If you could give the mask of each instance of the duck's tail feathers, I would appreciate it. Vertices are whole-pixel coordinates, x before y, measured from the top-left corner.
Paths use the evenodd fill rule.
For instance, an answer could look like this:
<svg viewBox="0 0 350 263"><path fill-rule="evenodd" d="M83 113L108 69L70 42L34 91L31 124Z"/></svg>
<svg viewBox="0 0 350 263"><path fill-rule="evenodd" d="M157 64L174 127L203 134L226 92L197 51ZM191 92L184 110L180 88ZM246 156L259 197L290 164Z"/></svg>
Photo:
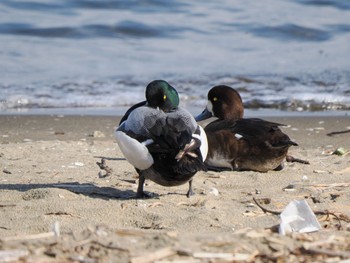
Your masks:
<svg viewBox="0 0 350 263"><path fill-rule="evenodd" d="M201 158L193 157L189 155L187 155L180 159L179 158L177 165L174 166L174 171L179 174L188 174L195 173L199 171L207 171L207 168L203 161L202 162Z"/></svg>
<svg viewBox="0 0 350 263"><path fill-rule="evenodd" d="M292 146L297 146L299 145L295 142L291 140L281 140L276 143L272 144L271 147L276 148L288 148Z"/></svg>

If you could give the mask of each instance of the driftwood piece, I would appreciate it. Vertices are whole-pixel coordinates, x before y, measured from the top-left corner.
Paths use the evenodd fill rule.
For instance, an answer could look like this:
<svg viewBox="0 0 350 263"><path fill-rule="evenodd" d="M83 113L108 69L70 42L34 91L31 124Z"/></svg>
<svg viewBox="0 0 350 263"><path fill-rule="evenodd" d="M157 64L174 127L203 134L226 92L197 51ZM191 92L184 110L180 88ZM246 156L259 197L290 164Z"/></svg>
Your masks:
<svg viewBox="0 0 350 263"><path fill-rule="evenodd" d="M106 161L103 157L101 160L101 162L96 162L96 163L99 167L100 169L105 171L107 173L103 174L101 170L99 173L99 178L104 178L108 177L113 174L113 169L108 166L107 167Z"/></svg>
<svg viewBox="0 0 350 263"><path fill-rule="evenodd" d="M345 130L341 131L338 131L327 133L327 136L332 136L341 134L350 133L350 130Z"/></svg>

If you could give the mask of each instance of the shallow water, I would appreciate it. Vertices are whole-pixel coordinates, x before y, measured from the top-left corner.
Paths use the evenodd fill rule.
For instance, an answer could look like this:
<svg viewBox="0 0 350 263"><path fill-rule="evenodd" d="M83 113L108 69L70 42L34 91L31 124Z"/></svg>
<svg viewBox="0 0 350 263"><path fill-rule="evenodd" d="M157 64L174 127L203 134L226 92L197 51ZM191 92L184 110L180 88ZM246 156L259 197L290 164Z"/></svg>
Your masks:
<svg viewBox="0 0 350 263"><path fill-rule="evenodd" d="M350 1L344 0L333 1L299 0L234 1L224 0L212 2L151 0L145 1L82 0L78 1L58 0L37 0L27 1L1 0L0 5L0 109L1 113L16 112L22 113L33 108L45 113L45 108L52 112L73 109L82 112L86 109L90 111L118 111L143 99L145 86L153 79L166 79L179 90L183 105L196 111L205 105L207 91L214 85L227 84L239 90L248 109L260 108L302 112L307 111L350 110Z"/></svg>

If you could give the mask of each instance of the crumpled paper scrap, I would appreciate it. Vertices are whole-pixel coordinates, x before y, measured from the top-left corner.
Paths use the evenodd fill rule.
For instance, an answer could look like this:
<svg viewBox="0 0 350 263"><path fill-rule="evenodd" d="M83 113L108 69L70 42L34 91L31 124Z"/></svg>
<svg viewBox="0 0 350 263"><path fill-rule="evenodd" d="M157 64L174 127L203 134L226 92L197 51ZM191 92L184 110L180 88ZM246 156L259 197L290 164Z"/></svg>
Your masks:
<svg viewBox="0 0 350 263"><path fill-rule="evenodd" d="M314 213L311 209L308 204L305 200L292 200L286 207L280 215L281 221L279 228L279 233L283 235L292 232L296 232L305 233L317 231L321 229L321 227Z"/></svg>

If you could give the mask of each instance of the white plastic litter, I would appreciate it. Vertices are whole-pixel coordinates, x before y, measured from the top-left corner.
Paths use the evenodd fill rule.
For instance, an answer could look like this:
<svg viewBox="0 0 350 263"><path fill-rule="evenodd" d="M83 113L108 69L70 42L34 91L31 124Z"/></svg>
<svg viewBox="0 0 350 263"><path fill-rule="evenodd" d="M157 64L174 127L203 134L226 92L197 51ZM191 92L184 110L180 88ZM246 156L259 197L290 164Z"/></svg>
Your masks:
<svg viewBox="0 0 350 263"><path fill-rule="evenodd" d="M279 228L279 234L285 235L286 233L295 232L305 233L317 231L321 229L321 227L315 215L305 200L293 200L288 204L284 210L280 215L281 221Z"/></svg>

